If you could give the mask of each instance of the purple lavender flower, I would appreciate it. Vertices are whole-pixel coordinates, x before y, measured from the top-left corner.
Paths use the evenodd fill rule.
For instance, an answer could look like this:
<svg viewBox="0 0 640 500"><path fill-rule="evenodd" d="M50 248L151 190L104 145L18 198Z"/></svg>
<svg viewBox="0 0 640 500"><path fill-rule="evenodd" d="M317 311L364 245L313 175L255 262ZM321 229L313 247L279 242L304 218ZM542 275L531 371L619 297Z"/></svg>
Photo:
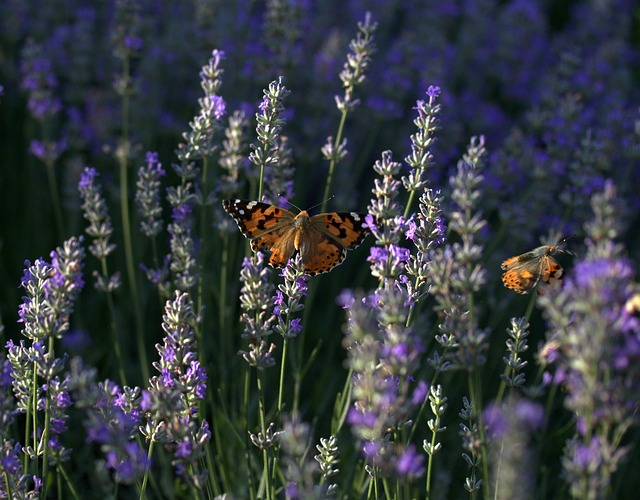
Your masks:
<svg viewBox="0 0 640 500"><path fill-rule="evenodd" d="M277 324L274 326L274 330L285 338L295 338L302 329L300 318L292 318L292 315L302 310L304 307L302 300L306 295L308 291L307 276L304 274L302 266L302 258L298 252L289 262L283 270L282 275L284 279L284 283L278 286L274 303L274 314L277 318Z"/></svg>
<svg viewBox="0 0 640 500"><path fill-rule="evenodd" d="M534 475L530 472L536 469L533 454L528 445L534 432L540 428L544 419L544 410L541 405L527 399L515 398L509 398L505 404L501 405L493 404L488 406L483 413L489 439L488 447L489 451L489 461L493 474L493 483L497 486L500 497L508 498L514 495L522 497L522 491L532 491L534 487Z"/></svg>
<svg viewBox="0 0 640 500"><path fill-rule="evenodd" d="M12 364L5 358L4 354L0 354L0 432L4 435L8 435L9 428L14 421L15 417L18 412L16 408L16 403L11 390L13 379L12 373L13 371ZM7 350L12 343L9 342L6 346Z"/></svg>
<svg viewBox="0 0 640 500"><path fill-rule="evenodd" d="M24 297L19 313L19 322L23 323L23 335L33 340L51 336L60 337L69 329L69 317L73 310L74 302L84 284L82 277L84 250L80 245L81 239L73 237L67 241L50 254L52 261L51 266L39 258L32 267L27 263L29 268L22 280L21 285L28 295Z"/></svg>
<svg viewBox="0 0 640 500"><path fill-rule="evenodd" d="M89 246L89 250L97 259L104 259L115 250L116 245L109 241L113 234L113 229L106 203L102 195L102 190L101 186L96 179L99 175L95 169L91 167L86 167L81 175L78 185L78 189L83 202L82 206L84 218L89 221L89 225L84 231L93 238L92 242Z"/></svg>
<svg viewBox="0 0 640 500"><path fill-rule="evenodd" d="M199 107L199 114L189 123L191 131L183 133L184 143L179 144L176 154L182 163L187 163L195 160L209 158L216 148L214 141L215 137L221 126L220 121L226 113L226 104L224 100L219 94L222 83L222 77L224 70L220 67L224 54L220 51L214 50L208 64L202 67L200 74L201 84L205 96L198 99Z"/></svg>
<svg viewBox="0 0 640 500"><path fill-rule="evenodd" d="M21 87L28 93L28 107L33 116L38 120L42 120L53 117L60 111L62 107L60 99L56 95L58 85L58 81L53 71L51 60L44 56L42 49L39 45L30 39L22 50L22 65L21 67L22 79Z"/></svg>
<svg viewBox="0 0 640 500"><path fill-rule="evenodd" d="M252 151L249 155L249 159L259 170L252 176L260 180L259 192L262 196L264 178L267 173L272 177L272 181L277 177L278 187L286 186L293 171L288 167L286 156L279 158L279 146L285 144L280 142L280 134L285 121L282 115L284 110L283 101L291 92L283 85L283 80L281 76L278 81L272 81L264 92L263 101L259 107L261 112L255 115L257 123L256 129L259 145L251 145ZM271 201L275 202L275 198Z"/></svg>
<svg viewBox="0 0 640 500"><path fill-rule="evenodd" d="M564 286L539 299L551 324L554 340L559 346L553 361L557 373L556 380L562 380L567 393L564 406L577 415L576 437L568 442L563 460L564 473L574 489L594 491L597 497L603 495L611 480L611 473L617 469L627 451L619 446L619 439L611 437L618 433L622 435L637 418L635 408L640 392L640 352L639 346L640 323L633 320L634 302L637 286L634 280L635 271L631 262L622 255L622 247L612 240L620 229L619 221L614 221L618 203L615 189L609 184L604 191L593 196L591 202L595 218L584 226L588 234L586 259L577 263L564 281Z"/></svg>
<svg viewBox="0 0 640 500"><path fill-rule="evenodd" d="M148 152L146 156L147 167L141 167L138 171L138 179L136 185L137 189L135 199L138 206L141 219L140 226L141 232L146 236L152 238L158 235L162 229L162 208L160 204L160 178L166 175L166 173L159 162L157 153L152 152Z"/></svg>
<svg viewBox="0 0 640 500"><path fill-rule="evenodd" d="M404 452L398 457L396 465L396 471L399 476L410 480L414 480L423 475L425 471L423 466L424 456L417 454L415 445L410 444Z"/></svg>
<svg viewBox="0 0 640 500"><path fill-rule="evenodd" d="M221 176L219 191L227 195L238 192L242 186L239 174L248 170L248 160L246 156L246 130L248 126L248 120L244 111L236 110L229 118L229 124L225 131L225 135L226 139L222 142L223 147L220 156L219 164L225 170L225 175ZM220 221L230 222L227 217L220 217Z"/></svg>
<svg viewBox="0 0 640 500"><path fill-rule="evenodd" d="M205 452L205 448L211 436L208 423L199 417L199 403L206 395L206 373L197 358L193 305L187 294L176 292L174 301L167 301L162 327L165 333L164 343L155 345L161 359L152 365L161 374L151 378L145 406L149 407L150 418L140 431L147 439L164 444L173 450L173 463L178 474L190 484L199 489L204 488L206 471L201 470L200 461Z"/></svg>
<svg viewBox="0 0 640 500"><path fill-rule="evenodd" d="M264 265L264 255L259 252L249 257L244 257L240 277L242 284L240 295L240 301L242 312L240 320L244 328L242 337L248 341L250 351L240 351L239 353L248 364L261 370L265 368L274 366L275 362L272 356L275 344L268 345L266 340L272 333L272 325L276 318L270 311L273 306L272 292L273 287L268 280L271 273L270 269Z"/></svg>
<svg viewBox="0 0 640 500"><path fill-rule="evenodd" d="M22 470L22 457L23 453L21 444L9 439L3 439L0 451L0 471L4 479L0 483L0 497L8 499L11 492L11 498L20 498L30 500L35 500L40 498L40 492L42 485L41 479L34 475L28 474L21 474Z"/></svg>
<svg viewBox="0 0 640 500"><path fill-rule="evenodd" d="M123 59L129 59L142 49L142 40L140 36L141 24L141 4L136 0L118 0L116 3L114 25L111 33L114 52L117 57Z"/></svg>
<svg viewBox="0 0 640 500"><path fill-rule="evenodd" d="M445 356L434 356L430 362L437 370L456 369L469 370L484 363L486 359L484 352L488 347L487 335L478 325L478 314L473 297L481 288L486 279L486 272L481 264L482 246L477 243L477 235L487 225L478 209L481 194L480 187L483 178L480 171L485 150L483 137L479 138L473 137L463 160L458 162L456 175L451 177L452 198L456 206L450 216L450 229L459 235L462 241L445 248L437 248L428 252L428 276L431 286L430 293L435 296L440 308L444 313L444 319L440 327L441 334L435 337L445 350Z"/></svg>
<svg viewBox="0 0 640 500"><path fill-rule="evenodd" d="M96 382L96 369L86 368L77 357L71 364L71 374L69 380L69 387L74 397L76 407L84 411L86 417L84 424L87 435L87 442L99 444L101 450L105 457L105 466L114 473L116 483L130 484L139 479L152 466L147 453L135 439L141 420L141 407L142 399L139 388L121 388L111 381Z"/></svg>
<svg viewBox="0 0 640 500"><path fill-rule="evenodd" d="M384 438L387 429L402 427L418 405L423 404L423 399L417 400L413 395L414 390L411 386L411 374L418 370L419 356L423 349L420 341L406 324L409 307L407 291L399 287L381 287L370 298L358 297L348 309L347 333L344 344L348 353L348 363L354 374L352 382L354 406L350 409L347 419L355 436L361 443L361 449L370 464L380 468L384 475L398 474L407 478L419 473L419 467L412 468L413 463L408 454L399 470L396 463L401 456L391 442Z"/></svg>
<svg viewBox="0 0 640 500"><path fill-rule="evenodd" d="M194 197L192 183L186 183L186 186L171 187L167 189L167 198L172 208L172 220L167 229L171 237L170 243L171 253L171 259L169 267L171 271L175 288L184 291L191 289L197 283L197 262L195 256L195 245L192 234L192 224L190 215L192 211L192 204Z"/></svg>

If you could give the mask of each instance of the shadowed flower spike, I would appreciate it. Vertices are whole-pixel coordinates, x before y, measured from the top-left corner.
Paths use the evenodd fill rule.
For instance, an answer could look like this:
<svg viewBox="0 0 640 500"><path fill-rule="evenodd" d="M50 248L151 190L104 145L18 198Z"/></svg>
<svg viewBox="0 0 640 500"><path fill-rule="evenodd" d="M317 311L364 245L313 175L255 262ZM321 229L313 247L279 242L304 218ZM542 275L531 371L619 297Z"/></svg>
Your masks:
<svg viewBox="0 0 640 500"><path fill-rule="evenodd" d="M96 179L99 175L95 169L91 167L86 167L81 175L78 185L80 196L83 201L82 207L84 218L89 222L89 226L84 231L93 238L92 243L88 246L89 250L96 258L101 259L106 257L112 253L117 246L109 241L113 233L113 229L105 200L102 195L102 187Z"/></svg>
<svg viewBox="0 0 640 500"><path fill-rule="evenodd" d="M266 343L266 339L273 333L273 324L277 317L272 314L273 303L272 294L273 286L268 282L271 271L264 263L264 255L259 252L249 257L244 257L240 277L242 284L240 295L240 301L242 312L240 320L244 327L242 337L248 341L249 351L239 351L239 353L250 366L261 369L274 366L275 361L272 355L275 345Z"/></svg>
<svg viewBox="0 0 640 500"><path fill-rule="evenodd" d="M157 236L162 229L163 225L161 218L162 214L162 208L160 202L160 179L167 174L162 167L158 160L158 154L153 152L148 152L146 156L147 167L140 167L138 171L138 179L136 183L137 189L135 199L141 217L140 228L141 232L146 236L151 238Z"/></svg>

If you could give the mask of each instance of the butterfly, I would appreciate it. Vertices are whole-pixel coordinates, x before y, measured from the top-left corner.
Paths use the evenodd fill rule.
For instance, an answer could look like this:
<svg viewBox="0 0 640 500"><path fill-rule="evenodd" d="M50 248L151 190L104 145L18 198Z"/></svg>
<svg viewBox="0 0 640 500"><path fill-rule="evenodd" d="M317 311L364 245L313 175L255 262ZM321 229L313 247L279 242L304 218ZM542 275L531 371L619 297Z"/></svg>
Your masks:
<svg viewBox="0 0 640 500"><path fill-rule="evenodd" d="M284 267L296 251L301 255L304 273L312 276L329 271L344 261L347 251L355 248L362 243L369 231L364 225L365 215L353 212L330 212L311 216L304 210L297 214L276 206L260 202L237 199L223 200L223 209L232 216L241 231L251 242L251 247L254 252L266 250L271 252L269 263L275 267Z"/></svg>
<svg viewBox="0 0 640 500"><path fill-rule="evenodd" d="M541 280L546 283L550 283L550 280L560 280L563 273L563 269L553 256L558 253L566 252L558 247L569 238L563 238L554 245L543 245L523 254L512 257L502 262L501 267L504 272L502 276L502 281L505 287L509 288L520 294L528 294Z"/></svg>

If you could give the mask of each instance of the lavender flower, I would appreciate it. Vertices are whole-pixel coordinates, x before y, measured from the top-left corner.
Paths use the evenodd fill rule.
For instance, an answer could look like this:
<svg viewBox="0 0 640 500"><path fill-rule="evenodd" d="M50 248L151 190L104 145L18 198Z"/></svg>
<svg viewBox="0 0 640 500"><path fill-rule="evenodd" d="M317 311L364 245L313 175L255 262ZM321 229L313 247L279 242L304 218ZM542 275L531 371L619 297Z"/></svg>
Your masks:
<svg viewBox="0 0 640 500"><path fill-rule="evenodd" d="M417 454L415 445L410 444L399 457L396 464L396 471L399 476L413 481L423 475L425 471L423 467L424 456Z"/></svg>
<svg viewBox="0 0 640 500"><path fill-rule="evenodd" d="M159 295L166 300L170 296L171 290L170 273L171 255L166 255L163 260L162 267L156 269L150 268L143 264L140 264L140 267L145 274L150 283L157 287L159 292Z"/></svg>
<svg viewBox="0 0 640 500"><path fill-rule="evenodd" d="M391 282L402 274L409 259L409 250L398 244L405 231L405 220L400 214L400 206L397 200L400 182L393 178L399 173L401 164L391 160L391 151L384 151L381 159L374 164L374 171L382 177L382 179L376 179L373 191L375 198L371 200L368 210L370 215L365 218L367 226L376 240L378 246L372 248L368 260L371 264L372 274L380 280L380 286L388 286Z"/></svg>
<svg viewBox="0 0 640 500"><path fill-rule="evenodd" d="M486 224L477 208L482 194L478 188L483 178L479 171L481 167L481 158L484 154L484 139L473 138L462 161L458 162L456 175L451 177L452 198L457 207L450 215L450 229L459 235L463 242L430 252L428 265L431 284L431 291L443 312L444 318L440 328L441 334L435 338L445 350L444 356L435 355L429 362L438 370L455 369L469 370L484 363L485 359L484 351L488 348L486 333L478 327L478 312L473 297L481 288L486 279L486 272L481 265L482 246L476 243L476 235Z"/></svg>
<svg viewBox="0 0 640 500"><path fill-rule="evenodd" d="M303 9L310 7L302 3L295 2L269 1L266 5L264 33L264 43L270 53L270 57L265 57L263 65L268 66L264 69L271 74L284 74L292 72L297 62L302 62L300 47L297 46L301 40Z"/></svg>
<svg viewBox="0 0 640 500"><path fill-rule="evenodd" d="M575 491L590 491L594 498L604 495L613 474L628 451L619 445L620 438L633 422L637 421L635 406L640 394L639 380L640 354L638 343L640 336L640 324L634 316L633 300L639 286L633 281L635 271L632 263L621 255L620 248L607 234L615 235L617 226L607 227L608 219L614 215L617 203L615 189L609 184L603 193L592 196L592 205L595 215L594 220L585 226L588 234L586 259L577 263L564 281L563 288L539 299L552 326L552 334L559 347L552 359L556 368L556 381L562 381L567 393L565 406L578 416L576 432L578 436L567 444L563 463L565 476Z"/></svg>
<svg viewBox="0 0 640 500"><path fill-rule="evenodd" d="M314 461L307 458L307 452L310 446L310 426L295 416L284 418L283 429L278 436L278 440L282 447L282 461L284 468L284 477L287 482L286 493L287 498L293 499L304 498L326 498L327 487L314 485L314 477L318 471L318 464Z"/></svg>
<svg viewBox="0 0 640 500"><path fill-rule="evenodd" d="M248 126L248 121L244 111L236 110L229 118L229 124L225 131L225 138L222 142L222 148L220 155L219 163L225 173L220 179L220 186L219 191L229 194L238 192L241 188L240 173L248 169L246 154L246 130ZM228 221L228 218L221 218L221 220Z"/></svg>
<svg viewBox="0 0 640 500"><path fill-rule="evenodd" d="M147 399L143 406L150 415L149 420L140 430L146 438L164 445L173 452L172 462L178 474L195 488L200 489L205 485L206 471L201 470L200 462L211 436L208 423L199 417L199 402L206 396L206 373L197 357L197 349L195 333L195 316L193 312L193 305L187 294L176 292L174 301L167 301L162 327L165 333L164 343L155 345L161 359L152 365L160 373L150 379Z"/></svg>
<svg viewBox="0 0 640 500"><path fill-rule="evenodd" d="M51 265L39 259L32 267L28 262L21 283L27 294L24 298L19 312L20 320L23 324L22 334L33 343L29 346L22 340L18 346L11 342L7 344L8 358L12 365L12 372L14 392L18 400L18 409L23 412L31 411L29 417L34 424L33 444L25 443L24 450L31 458L42 457L42 471L45 478L49 464L60 464L69 459L70 453L59 441L59 435L66 430L67 408L70 404L67 391L68 379L58 377L66 361L66 356L61 359L53 355L54 338L60 338L69 329L69 318L73 311L75 301L84 284L82 277L84 251L78 238L72 238L50 253ZM38 412L44 412L44 424L40 428L37 417ZM46 348L44 339L49 340Z"/></svg>
<svg viewBox="0 0 640 500"><path fill-rule="evenodd" d="M411 136L412 146L412 153L404 159L411 169L411 171L408 176L403 176L402 181L405 188L410 194L412 199L414 192L420 192L425 186L427 182L423 180L423 176L427 168L431 167L433 163L433 155L430 149L433 145L434 139L434 135L438 128L437 123L437 116L441 110L441 105L436 103L436 99L440 96L440 88L436 86L430 86L426 93L429 98L428 102L421 100L417 101L415 109L418 111L418 117L414 119L414 123L418 129L417 133ZM410 209L411 201L407 205L407 209Z"/></svg>
<svg viewBox="0 0 640 500"><path fill-rule="evenodd" d="M347 57L347 62L344 64L343 69L339 75L345 89L344 97L335 96L335 100L339 111L346 112L353 110L359 104L359 100L354 98L353 94L355 87L362 84L366 78L365 74L371 59L371 53L375 51L375 46L373 43L373 34L377 29L377 23L372 21L371 13L366 12L364 22L358 22L358 28L359 32L356 38L352 40L349 45L351 52Z"/></svg>
<svg viewBox="0 0 640 500"><path fill-rule="evenodd" d="M510 388L519 387L524 385L526 378L523 369L528 365L528 361L524 361L518 356L528 350L527 338L529 335L529 324L526 318L523 317L519 318L511 318L511 328L506 331L510 338L506 342L508 353L503 359L506 366L506 371L501 376L502 381Z"/></svg>
<svg viewBox="0 0 640 500"><path fill-rule="evenodd" d="M137 189L135 199L139 209L141 219L140 226L141 232L146 236L152 238L158 235L162 229L162 208L160 204L160 178L166 175L166 173L159 162L157 153L152 152L148 152L146 156L147 167L141 167L138 171L138 180L136 184Z"/></svg>
<svg viewBox="0 0 640 500"><path fill-rule="evenodd" d="M51 266L39 258L32 267L26 260L26 268L21 283L27 294L24 298L19 313L19 322L23 323L22 334L33 341L51 336L59 338L69 329L69 317L73 311L74 303L84 284L82 277L84 250L80 245L82 239L72 237L50 254L52 261Z"/></svg>
<svg viewBox="0 0 640 500"><path fill-rule="evenodd" d="M273 305L271 294L273 287L268 281L271 271L264 265L263 254L259 252L249 257L244 257L240 277L242 284L240 299L242 312L240 320L244 327L242 337L248 341L249 351L238 352L249 365L260 370L274 366L275 362L272 356L275 344L267 345L266 339L272 332L272 324L277 318L270 312Z"/></svg>
<svg viewBox="0 0 640 500"><path fill-rule="evenodd" d="M352 397L355 402L348 414L347 419L356 438L362 442L361 449L371 467L385 476L394 475L410 479L422 473L421 459L413 458L413 453L399 445L395 446L384 437L388 429L399 429L408 424L411 414L422 402L425 393L421 383L413 390L411 374L417 371L422 345L411 329L406 326L408 310L408 297L404 289L397 287L377 289L374 294L356 299L349 308L348 328L344 343L348 353L348 365L354 372ZM413 397L416 391L420 391L421 397Z"/></svg>
<svg viewBox="0 0 640 500"><path fill-rule="evenodd" d="M121 59L128 59L136 54L142 47L142 39L140 35L141 25L141 10L142 6L139 0L118 0L116 3L114 26L112 32L112 43L114 47L115 56ZM121 85L116 85L116 89L125 90Z"/></svg>
<svg viewBox="0 0 640 500"><path fill-rule="evenodd" d="M78 189L83 202L82 206L84 218L89 221L89 225L84 231L94 239L88 248L90 252L98 259L104 259L115 250L116 245L109 241L113 234L113 229L111 221L105 201L102 195L102 189L100 184L95 180L99 175L95 169L91 167L86 167L81 175L78 185ZM116 288L108 288L113 291Z"/></svg>
<svg viewBox="0 0 640 500"><path fill-rule="evenodd" d="M42 487L42 480L35 475L27 474L22 474L22 446L10 439L3 439L0 451L0 473L4 479L0 483L0 497L25 500L35 500L40 498L40 491Z"/></svg>
<svg viewBox="0 0 640 500"><path fill-rule="evenodd" d="M283 78L279 77L278 81L272 81L264 92L263 100L259 106L261 113L255 113L257 124L256 129L259 145L250 144L252 151L249 155L249 159L260 171L256 176L260 181L259 192L262 196L265 175L278 163L278 140L285 121L281 116L284 110L282 102L291 92L283 85Z"/></svg>
<svg viewBox="0 0 640 500"><path fill-rule="evenodd" d="M542 426L544 418L544 411L541 405L526 399L509 398L505 404L500 406L490 405L484 410L484 419L489 437L489 462L492 468L493 478L492 484L496 486L496 496L500 498L534 498L535 476L532 472L536 467L532 449L528 444L533 433Z"/></svg>
<svg viewBox="0 0 640 500"><path fill-rule="evenodd" d="M355 88L362 85L366 79L366 74L371 58L371 54L376 50L373 41L373 35L377 28L377 23L373 22L371 14L367 11L364 22L358 22L358 34L349 44L350 51L339 75L342 85L345 90L343 96L335 95L334 99L338 110L341 114L340 122L335 139L331 136L327 137L326 143L321 149L322 157L329 162L329 166L323 199L327 200L332 188L335 166L347 156L347 139L343 137L344 126L349 112L354 110L359 105L360 100L354 97ZM321 208L324 211L326 200ZM342 173L349 173L343 169Z"/></svg>
<svg viewBox="0 0 640 500"><path fill-rule="evenodd" d="M205 96L198 99L200 113L189 123L191 131L183 133L184 143L180 144L176 153L183 164L191 161L210 157L215 150L214 138L221 127L220 121L226 113L226 104L223 98L218 95L222 84L222 75L224 71L220 66L224 56L223 52L214 50L208 64L202 67L200 74L201 84Z"/></svg>
<svg viewBox="0 0 640 500"><path fill-rule="evenodd" d="M294 338L301 332L300 318L292 318L292 315L302 310L305 307L301 300L307 295L308 289L308 277L304 274L301 255L297 253L294 258L289 261L287 265L283 270L282 275L284 279L284 283L278 286L274 303L275 307L273 312L277 319L277 323L274 327L274 330L285 338Z"/></svg>
<svg viewBox="0 0 640 500"><path fill-rule="evenodd" d="M478 415L476 410L466 397L463 398L463 407L458 416L467 423L460 423L460 435L462 439L462 444L465 451L462 456L469 470L468 475L465 479L464 488L471 494L477 493L480 489L482 485L482 480L477 478L477 475L481 465L481 440L477 422Z"/></svg>
<svg viewBox="0 0 640 500"><path fill-rule="evenodd" d="M172 208L172 220L167 229L171 237L170 244L170 253L171 259L169 267L171 271L175 288L184 291L191 289L197 283L197 262L195 256L195 244L193 240L191 215L194 197L191 183L187 183L183 186L167 188L167 198Z"/></svg>
<svg viewBox="0 0 640 500"><path fill-rule="evenodd" d="M41 161L46 165L53 165L56 161L68 148L67 141L64 139L60 139L56 141L50 140L43 141L34 139L30 142L29 151L33 156Z"/></svg>
<svg viewBox="0 0 640 500"><path fill-rule="evenodd" d="M0 434L4 435L8 435L9 428L14 421L17 413L15 400L12 396L11 390L13 378L12 375L12 364L5 358L4 354L0 354ZM7 349L9 348L7 344Z"/></svg>
<svg viewBox="0 0 640 500"><path fill-rule="evenodd" d="M337 443L337 439L334 435L329 438L320 438L320 444L316 445L319 454L314 456L314 458L319 464L322 475L321 484L325 483L335 476L340 471L336 467L339 461L339 448ZM332 483L334 484L328 484L326 491L327 496L334 494L338 484Z"/></svg>
<svg viewBox="0 0 640 500"><path fill-rule="evenodd" d="M276 139L273 151L275 161L266 168L264 177L265 191L263 198L264 201L278 205L286 205L287 201L292 198L294 194L293 187L294 183L293 178L296 170L292 167L293 161L292 152L288 145L288 137L280 135Z"/></svg>
<svg viewBox="0 0 640 500"><path fill-rule="evenodd" d="M53 71L51 60L44 55L42 47L32 40L28 40L22 52L22 64L21 68L22 78L21 86L28 94L28 106L29 110L36 119L43 120L53 117L61 110L62 106L60 99L56 94L59 83Z"/></svg>
<svg viewBox="0 0 640 500"><path fill-rule="evenodd" d="M87 442L99 444L105 459L105 466L114 473L114 478L117 483L130 484L141 478L146 471L152 466L146 452L135 438L141 421L141 410L142 396L139 388L119 387L111 381L96 382L96 370L84 366L78 357L72 361L69 387L74 395L75 405L85 413L84 427L87 433Z"/></svg>

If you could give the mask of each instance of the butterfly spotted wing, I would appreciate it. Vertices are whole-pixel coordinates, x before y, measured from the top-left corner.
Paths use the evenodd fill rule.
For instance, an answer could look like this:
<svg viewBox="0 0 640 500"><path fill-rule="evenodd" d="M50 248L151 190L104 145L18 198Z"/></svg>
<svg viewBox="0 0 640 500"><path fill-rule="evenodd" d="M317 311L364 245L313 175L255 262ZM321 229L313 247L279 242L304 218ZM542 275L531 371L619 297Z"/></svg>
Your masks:
<svg viewBox="0 0 640 500"><path fill-rule="evenodd" d="M548 283L552 280L559 280L563 273L563 269L558 263L552 255L562 251L558 247L559 243L555 245L543 245L529 252L507 259L502 263L501 268L504 272L502 276L502 281L505 287L511 289L520 294L528 294L541 281Z"/></svg>
<svg viewBox="0 0 640 500"><path fill-rule="evenodd" d="M254 201L235 199L223 201L223 208L233 217L241 231L250 240L253 251L271 251L269 263L275 267L283 267L296 252L300 253L305 273L311 276L329 271L344 261L347 250L355 248L361 243L369 232L364 226L364 215L353 212L345 213L332 212L309 216L305 210L296 215L289 211L273 205Z"/></svg>

